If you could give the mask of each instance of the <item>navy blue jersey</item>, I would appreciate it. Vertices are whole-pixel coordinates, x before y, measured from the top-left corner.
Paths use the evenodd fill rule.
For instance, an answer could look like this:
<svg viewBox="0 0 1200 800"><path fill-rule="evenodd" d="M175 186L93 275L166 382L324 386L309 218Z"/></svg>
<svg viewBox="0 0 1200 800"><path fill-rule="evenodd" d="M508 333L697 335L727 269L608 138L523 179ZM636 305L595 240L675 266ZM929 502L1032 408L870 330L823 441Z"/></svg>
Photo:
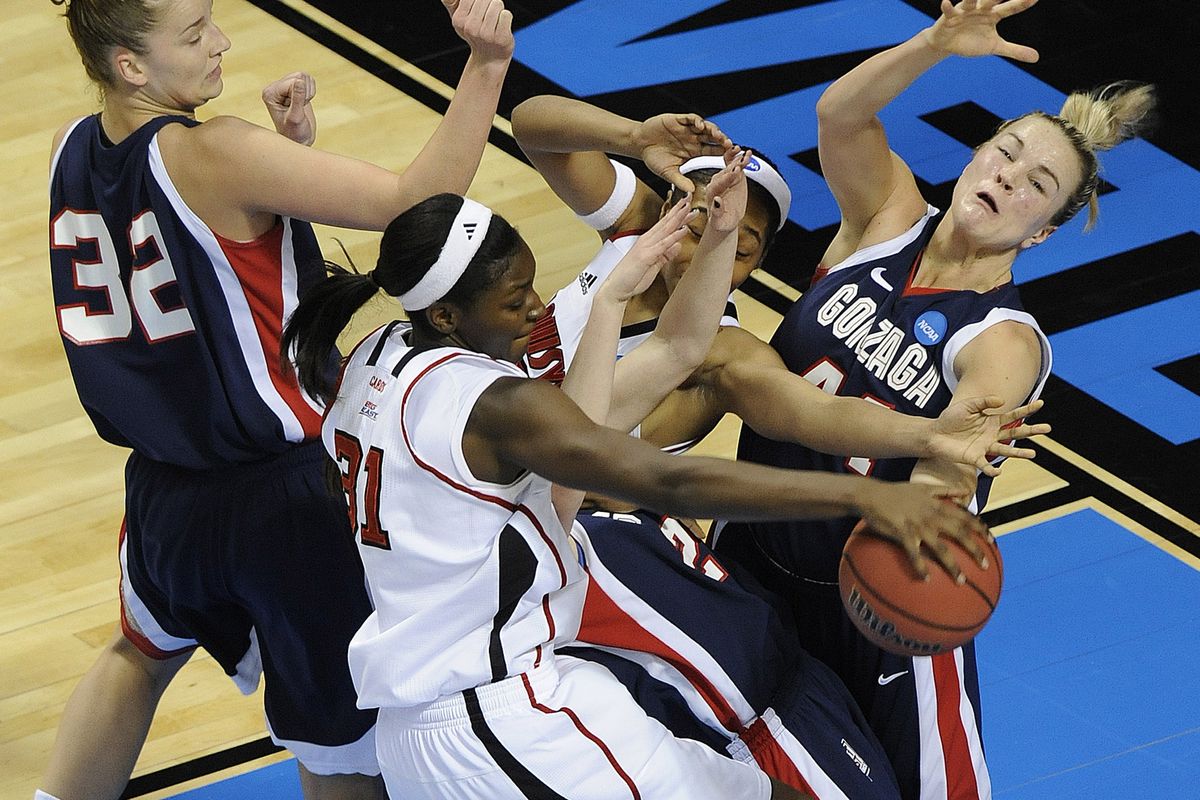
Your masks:
<svg viewBox="0 0 1200 800"><path fill-rule="evenodd" d="M801 650L784 606L738 565L719 562L709 547L676 522L645 511L628 514L601 512L579 514L573 533L590 578L577 643L562 651L603 664L623 683L641 707L680 737L694 739L734 758L757 764L766 774L806 792L819 800L895 800L899 793L884 751L848 691L829 668Z"/></svg>
<svg viewBox="0 0 1200 800"><path fill-rule="evenodd" d="M1030 325L1037 332L1043 347L1041 373L1029 400L1038 395L1050 370L1050 345L1031 316L1023 311L1016 287L1010 282L985 293L910 287L923 250L939 220L932 206L918 223L897 238L862 249L831 269L790 308L770 342L790 369L831 394L865 398L906 414L935 417L950 404L957 382L953 367L955 356L974 338L994 324L1011 320ZM750 527L766 554L795 574L815 581L835 583L842 546L856 520L846 518L825 522L755 524ZM737 458L787 468L865 475L895 481L908 480L916 459L878 460L826 455L800 445L769 440L743 425ZM971 510L978 512L986 502L992 479L981 474Z"/></svg>
<svg viewBox="0 0 1200 800"><path fill-rule="evenodd" d="M215 234L181 199L165 169L155 136L165 124L198 125L182 116L159 116L116 145L106 140L97 115L80 120L68 131L52 161L50 187L50 255L53 291L62 338L79 397L101 437L153 459L189 468L207 468L262 459L320 434L320 405L298 389L293 370L280 367L279 342L283 323L303 290L323 277L324 269L315 236L309 223L284 218L253 242L234 242Z"/></svg>

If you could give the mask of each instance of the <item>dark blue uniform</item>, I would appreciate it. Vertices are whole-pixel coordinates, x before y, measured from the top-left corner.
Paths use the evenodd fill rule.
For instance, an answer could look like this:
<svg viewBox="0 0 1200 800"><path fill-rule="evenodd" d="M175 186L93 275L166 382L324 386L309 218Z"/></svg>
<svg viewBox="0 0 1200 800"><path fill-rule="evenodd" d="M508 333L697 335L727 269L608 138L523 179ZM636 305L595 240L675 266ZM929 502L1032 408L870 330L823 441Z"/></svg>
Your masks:
<svg viewBox="0 0 1200 800"><path fill-rule="evenodd" d="M253 242L232 242L214 233L182 202L163 164L155 135L167 124L199 125L186 117L157 117L115 146L104 135L98 115L79 120L66 134L52 162L50 220L52 286L64 347L81 402L104 440L133 449L127 466L126 521L122 547L122 622L127 635L144 652L160 659L202 644L245 691L256 685L259 659L267 678L267 709L272 731L314 771L357 766L357 756L305 749L304 743L338 748L365 739L374 715L357 710L345 656L347 641L370 610L344 504L324 490L319 404L299 391L293 371L282 368L278 354L282 324L304 289L324 276L321 256L310 224L285 218Z"/></svg>
<svg viewBox="0 0 1200 800"><path fill-rule="evenodd" d="M842 548L856 520L848 518L830 521L729 524L715 545L722 556L747 566L770 589L791 600L802 646L835 669L851 690L888 751L906 798L985 797L991 793L979 735L979 699L973 645L931 658L907 659L884 653L862 638L844 613L837 588L837 571ZM1008 283L987 292L914 288L909 285L939 218L933 209L906 234L864 249L829 270L788 312L770 342L791 370L831 393L868 399L907 414L935 417L951 402L956 383L952 363L962 348L991 325L1010 320L1038 327L1022 309L1015 285ZM878 460L829 456L796 444L772 441L743 426L738 458L781 467L865 475L896 481L909 479L915 459ZM992 479L981 475L971 509L978 512L985 504ZM1038 329L1043 346L1042 373L1031 399L1039 392L1050 369L1049 343Z"/></svg>
<svg viewBox="0 0 1200 800"><path fill-rule="evenodd" d="M881 747L846 689L830 669L802 651L781 615L781 604L761 590L753 578L721 563L707 546L674 522L640 510L632 514L584 513L577 518L587 537L576 534L590 579L579 636L580 644L561 651L602 663L623 682L640 705L679 737L694 739L738 759L757 764L768 774L825 800L898 798L898 788Z"/></svg>

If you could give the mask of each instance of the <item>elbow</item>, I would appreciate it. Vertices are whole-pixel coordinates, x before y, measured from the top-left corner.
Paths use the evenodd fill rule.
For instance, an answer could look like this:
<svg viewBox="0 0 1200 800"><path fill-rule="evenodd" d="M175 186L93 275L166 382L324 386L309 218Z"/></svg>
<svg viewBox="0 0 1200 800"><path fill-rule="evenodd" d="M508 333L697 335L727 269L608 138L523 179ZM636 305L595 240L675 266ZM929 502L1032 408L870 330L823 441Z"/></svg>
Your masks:
<svg viewBox="0 0 1200 800"><path fill-rule="evenodd" d="M523 148L529 146L528 138L534 135L538 120L543 116L543 109L548 101L548 97L544 95L539 95L524 100L513 108L510 119L514 137Z"/></svg>

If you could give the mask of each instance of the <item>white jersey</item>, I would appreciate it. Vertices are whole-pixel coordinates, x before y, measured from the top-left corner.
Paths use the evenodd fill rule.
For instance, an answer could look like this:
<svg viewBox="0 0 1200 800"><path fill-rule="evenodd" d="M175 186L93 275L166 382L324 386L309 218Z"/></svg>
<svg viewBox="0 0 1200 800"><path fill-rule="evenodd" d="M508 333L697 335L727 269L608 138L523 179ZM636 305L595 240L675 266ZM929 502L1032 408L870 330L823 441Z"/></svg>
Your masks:
<svg viewBox="0 0 1200 800"><path fill-rule="evenodd" d="M478 398L497 378L526 376L514 365L456 347L414 352L402 338L407 326L394 322L372 333L351 353L322 431L325 447L339 465L375 610L355 635L349 645L349 662L361 707L408 707L524 672L552 656L555 643L576 637L585 589L584 572L552 508L549 481L531 473L506 486L480 480L471 473L462 449L463 428Z"/></svg>
<svg viewBox="0 0 1200 800"><path fill-rule="evenodd" d="M558 291L547 306L547 312L538 322L531 336L525 361L530 376L560 384L573 360L590 313L596 290L602 285L622 258L637 241L639 233L616 234L605 243L577 278ZM657 324L657 318L623 326L617 348L617 358L624 356L648 338ZM730 294L720 325L739 326L736 309Z"/></svg>

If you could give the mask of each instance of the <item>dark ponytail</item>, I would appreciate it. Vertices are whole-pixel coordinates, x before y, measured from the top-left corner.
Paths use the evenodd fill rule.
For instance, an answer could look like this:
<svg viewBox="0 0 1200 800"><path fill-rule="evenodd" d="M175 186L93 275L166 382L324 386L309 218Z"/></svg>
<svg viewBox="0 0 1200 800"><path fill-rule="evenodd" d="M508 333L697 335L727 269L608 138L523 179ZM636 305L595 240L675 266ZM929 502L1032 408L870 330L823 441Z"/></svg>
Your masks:
<svg viewBox="0 0 1200 800"><path fill-rule="evenodd" d="M354 314L380 289L395 298L414 288L438 258L464 200L460 195L438 194L419 203L393 219L383 233L377 267L368 275L353 273L336 264L325 262L330 276L306 291L286 325L281 342L281 356L285 365L294 360L301 388L310 394L330 402L333 391L328 364L337 339ZM505 273L520 250L521 240L512 225L494 213L487 234L462 276L442 299L464 308ZM411 314L412 326L432 338L438 336L422 311Z"/></svg>
<svg viewBox="0 0 1200 800"><path fill-rule="evenodd" d="M286 324L281 341L281 357L286 369L289 362L295 363L300 387L310 395L328 401L332 399L333 386L330 377L330 359L336 349L337 338L353 316L380 289L369 276L351 272L337 264L326 261L325 266L330 275L307 290Z"/></svg>

